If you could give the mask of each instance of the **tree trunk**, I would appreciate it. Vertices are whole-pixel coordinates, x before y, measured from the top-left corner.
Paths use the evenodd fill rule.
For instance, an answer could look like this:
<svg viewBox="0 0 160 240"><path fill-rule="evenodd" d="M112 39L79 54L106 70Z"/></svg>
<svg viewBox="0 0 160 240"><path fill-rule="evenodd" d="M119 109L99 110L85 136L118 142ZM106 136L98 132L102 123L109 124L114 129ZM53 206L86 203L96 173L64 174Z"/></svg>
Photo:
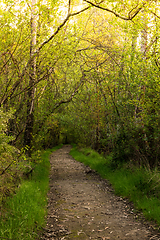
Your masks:
<svg viewBox="0 0 160 240"><path fill-rule="evenodd" d="M27 152L29 156L31 155L32 143L33 134L34 116L34 97L35 89L34 85L36 77L36 56L34 56L35 52L36 42L36 0L32 0L31 13L31 34L30 53L31 62L30 67L30 75L29 84L30 88L27 93L28 94L27 107L27 115L26 126L24 134L24 145L26 148Z"/></svg>

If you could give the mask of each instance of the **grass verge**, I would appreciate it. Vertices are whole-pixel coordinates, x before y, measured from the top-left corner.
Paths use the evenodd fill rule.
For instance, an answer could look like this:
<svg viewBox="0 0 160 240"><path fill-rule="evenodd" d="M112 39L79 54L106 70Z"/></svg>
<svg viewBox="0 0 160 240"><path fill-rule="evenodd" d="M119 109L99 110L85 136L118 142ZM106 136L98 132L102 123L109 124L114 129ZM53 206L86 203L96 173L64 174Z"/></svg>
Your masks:
<svg viewBox="0 0 160 240"><path fill-rule="evenodd" d="M143 212L144 216L149 220L153 220L155 222L160 226L160 180L159 182L160 177L160 173L156 170L152 171L142 168L137 168L128 164L122 166L116 169L113 169L112 164L112 156L108 156L106 159L99 154L93 150L88 148L84 148L79 150L75 147L73 147L70 153L76 160L82 162L86 165L95 170L100 174L102 178L108 179L112 185L114 189L116 194L123 197L127 197L131 201L132 201L137 209Z"/></svg>
<svg viewBox="0 0 160 240"><path fill-rule="evenodd" d="M55 150L61 147L61 146L45 151L41 154L40 160L35 166L32 177L29 179L22 182L16 193L6 201L3 207L3 211L0 217L0 239L25 240L36 239L37 233L41 228L41 227L45 225L45 216L47 212L47 194L49 187L49 169L50 171L49 155Z"/></svg>

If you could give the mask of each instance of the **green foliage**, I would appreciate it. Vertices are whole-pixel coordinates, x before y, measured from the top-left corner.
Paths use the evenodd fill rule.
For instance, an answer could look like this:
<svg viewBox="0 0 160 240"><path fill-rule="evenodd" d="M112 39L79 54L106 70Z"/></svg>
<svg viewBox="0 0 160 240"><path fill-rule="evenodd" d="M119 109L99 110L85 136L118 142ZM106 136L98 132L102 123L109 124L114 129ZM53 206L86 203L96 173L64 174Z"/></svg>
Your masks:
<svg viewBox="0 0 160 240"><path fill-rule="evenodd" d="M60 124L57 118L57 115L55 114L50 116L49 116L45 122L44 123L40 130L34 136L33 143L34 141L34 149L46 149L54 147L60 144L60 130L61 132Z"/></svg>
<svg viewBox="0 0 160 240"><path fill-rule="evenodd" d="M92 149L84 148L79 150L75 147L71 149L70 154L77 160L84 163L84 164L89 166L93 169L97 171L103 178L108 179L111 183L114 189L116 194L128 198L134 203L135 207L143 212L147 219L156 221L160 226L160 182L159 180L160 174L158 170L151 171L142 167L140 168L135 167L133 164L129 163L121 165L122 166L114 170L112 163L113 159L112 156L108 156L105 158L100 155Z"/></svg>
<svg viewBox="0 0 160 240"><path fill-rule="evenodd" d="M0 204L3 199L4 199L6 195L8 195L14 191L15 185L17 185L20 177L24 168L24 163L22 154L20 157L20 151L16 148L12 146L9 144L14 138L13 136L9 136L7 133L7 129L9 118L10 120L13 116L14 111L12 110L6 112L2 109L4 108L0 108Z"/></svg>
<svg viewBox="0 0 160 240"><path fill-rule="evenodd" d="M7 112L4 111L2 107L0 109L0 152L2 152L5 147L9 147L9 145L7 145L10 141L14 139L13 136L7 136L6 131L7 133L7 126L9 119L11 119L13 116L14 111L12 110L11 110Z"/></svg>
<svg viewBox="0 0 160 240"><path fill-rule="evenodd" d="M34 165L34 170L30 179L22 182L14 195L6 201L1 212L0 223L0 238L17 239L21 239L25 240L30 239L37 239L37 231L41 229L41 227L45 225L45 220L47 200L46 196L49 188L49 168L50 170L49 156L54 150L60 147L59 145L57 148L44 151L43 153L34 154L34 160L39 159L35 166Z"/></svg>
<svg viewBox="0 0 160 240"><path fill-rule="evenodd" d="M136 13L134 21L125 21L105 11L95 8L76 15L61 28L61 24L66 16L68 5L63 1L48 0L44 5L42 1L38 1L36 8L37 14L37 30L36 34L37 42L35 50L41 49L36 56L36 73L34 86L30 86L30 31L30 7L26 1L20 1L12 5L12 1L2 0L0 29L0 36L1 42L0 46L1 58L0 66L1 72L0 81L1 89L0 104L4 105L4 109L15 108L14 117L10 122L6 130L9 135L0 134L0 142L4 139L3 145L12 140L11 134L15 136L15 146L20 149L24 147L25 127L28 123L28 113L33 110L34 125L32 135L32 150L46 148L54 146L60 142L74 142L81 145L90 146L94 149L107 154L113 152L115 165L132 160L137 164L148 166L152 168L158 166L160 157L160 144L159 115L160 103L159 94L160 90L159 79L159 24L156 17L158 7L156 1L149 2L142 5L142 1L104 1L101 5L114 11L124 18ZM33 102L35 108L27 110L27 102L31 100L28 94L35 87ZM76 12L77 6L77 1L71 1L71 11ZM144 29L147 29L145 38ZM144 11L138 11L142 7ZM11 146L7 145L8 151Z"/></svg>
<svg viewBox="0 0 160 240"><path fill-rule="evenodd" d="M159 166L160 152L160 95L159 72L160 68L159 57L159 51L160 43L158 39L160 26L156 16L158 7L157 1L143 3L143 1L105 1L100 4L106 8L110 8L121 16L134 15L138 9L142 10L135 15L134 21L125 21L105 11L95 8L76 15L61 28L61 24L66 17L67 5L65 1L48 0L44 5L42 0L37 2L37 43L35 47L38 53L36 57L36 73L34 85L30 84L31 75L30 70L30 52L31 34L30 23L31 10L28 1L18 1L13 4L13 0L2 0L0 11L0 52L1 56L0 67L1 74L0 79L1 92L0 97L0 105L4 107L0 109L0 172L1 176L0 195L0 201L14 190L14 186L18 184L18 180L23 172L28 173L33 163L41 163L37 154L31 162L25 155L28 146L24 146L25 127L28 123L28 114L32 112L34 127L31 135L32 141L32 150L35 150L52 147L60 143L76 143L80 146L91 147L106 155L112 154L112 160L109 168L115 169L130 161L136 165L153 169ZM148 175L144 174L146 179L139 179L137 184L138 188L149 185L153 187L153 182L148 183ZM77 1L71 1L71 11L75 12L77 8ZM88 152L89 156L93 156L93 166L96 166L97 154ZM26 103L32 100L31 110ZM30 92L34 89L34 95L31 100ZM105 159L103 164L98 165L101 169L105 164ZM16 110L6 111L11 108ZM129 189L130 185L125 187Z"/></svg>

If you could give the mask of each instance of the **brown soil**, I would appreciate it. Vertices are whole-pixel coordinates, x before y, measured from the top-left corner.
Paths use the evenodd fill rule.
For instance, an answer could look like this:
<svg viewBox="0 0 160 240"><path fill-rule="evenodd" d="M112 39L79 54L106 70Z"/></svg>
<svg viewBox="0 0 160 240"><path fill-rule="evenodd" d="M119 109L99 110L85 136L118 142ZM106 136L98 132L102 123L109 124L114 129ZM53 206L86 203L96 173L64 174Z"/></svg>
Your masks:
<svg viewBox="0 0 160 240"><path fill-rule="evenodd" d="M57 239L61 240L70 239L84 239L121 240L155 240L160 239L159 233L153 230L152 225L143 223L141 218L128 201L114 195L114 192L108 181L102 179L93 171L87 167L73 159L69 154L71 146L65 146L52 154L50 160L51 164L50 183L50 190L48 194L48 208L47 225L40 239L46 240Z"/></svg>

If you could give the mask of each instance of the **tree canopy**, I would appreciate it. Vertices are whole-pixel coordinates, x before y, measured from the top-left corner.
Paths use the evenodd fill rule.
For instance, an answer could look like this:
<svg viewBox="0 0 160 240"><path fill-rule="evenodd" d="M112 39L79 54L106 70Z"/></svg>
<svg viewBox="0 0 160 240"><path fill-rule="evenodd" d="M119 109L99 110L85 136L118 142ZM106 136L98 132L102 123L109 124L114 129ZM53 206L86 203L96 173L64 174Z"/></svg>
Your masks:
<svg viewBox="0 0 160 240"><path fill-rule="evenodd" d="M0 4L0 54L1 58L0 65L0 104L1 108L0 135L1 140L0 145L5 143L15 147L20 150L25 149L29 156L33 150L51 147L59 143L75 143L91 147L105 154L112 152L115 164L132 160L137 164L144 164L153 168L159 164L160 154L160 86L159 79L160 63L159 59L160 55L159 48L160 5L158 1L140 0L132 1L119 1L105 0L100 1L76 0L60 1L48 0L26 0L22 1L2 0ZM5 120L5 128L2 127ZM6 168L2 166L2 171Z"/></svg>

